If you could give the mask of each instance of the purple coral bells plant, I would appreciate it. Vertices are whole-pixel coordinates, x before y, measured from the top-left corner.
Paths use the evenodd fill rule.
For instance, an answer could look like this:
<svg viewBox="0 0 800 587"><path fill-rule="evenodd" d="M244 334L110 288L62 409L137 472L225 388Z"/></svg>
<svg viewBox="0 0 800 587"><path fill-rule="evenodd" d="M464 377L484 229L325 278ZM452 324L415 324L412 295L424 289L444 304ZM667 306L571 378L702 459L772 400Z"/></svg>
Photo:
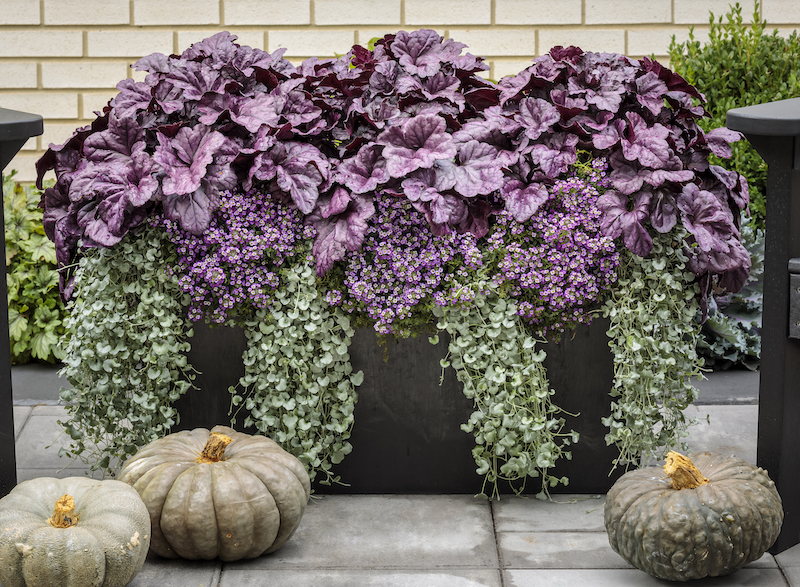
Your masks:
<svg viewBox="0 0 800 587"><path fill-rule="evenodd" d="M667 233L680 222L688 232L685 248L701 287L701 302L714 284L736 292L748 276L749 258L739 239L739 211L748 205L747 182L739 175L708 164L708 154L725 155L738 134L723 128L705 134L695 121L704 114L703 97L680 77L648 58L635 61L620 55L557 47L520 73L494 84L477 75L487 68L478 57L462 53L465 46L429 30L389 34L369 49L357 46L340 59L309 59L297 68L282 58L281 50L271 54L236 44L234 36L223 32L192 46L179 56L151 55L136 62L135 68L148 73L144 81L125 80L118 85L119 93L90 126L77 130L65 144L52 146L37 164L40 180L52 168L58 181L43 196L45 230L56 245L64 297L71 295L70 267L82 247L110 247L154 216L199 238L218 228L220 208L233 189L282 201L314 229L313 252L318 276L324 276L335 264L360 253L383 196L397 197L421 214L433 235L468 234L480 240L509 215L516 223L540 223L559 184L577 162L579 149L608 161L608 183L596 195L600 232L642 257L651 252L653 231Z"/></svg>

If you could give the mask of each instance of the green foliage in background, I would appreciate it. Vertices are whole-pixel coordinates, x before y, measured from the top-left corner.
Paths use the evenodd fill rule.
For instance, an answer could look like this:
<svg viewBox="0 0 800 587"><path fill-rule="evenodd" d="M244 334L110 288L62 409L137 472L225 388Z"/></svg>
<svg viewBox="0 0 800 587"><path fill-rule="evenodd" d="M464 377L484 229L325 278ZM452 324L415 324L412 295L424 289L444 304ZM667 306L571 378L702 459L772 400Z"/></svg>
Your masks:
<svg viewBox="0 0 800 587"><path fill-rule="evenodd" d="M709 42L703 45L695 39L692 26L689 41L677 44L674 37L669 49L671 68L705 95L709 117L699 121L704 130L725 126L726 114L729 109L796 97L800 97L800 39L795 31L788 39L778 36L777 30L767 33L766 22L759 17L759 4L755 3L752 25L743 24L742 8L736 3L726 15L715 20L713 12L710 16ZM749 143L745 140L733 144L733 156L728 160L711 157L711 163L737 171L745 176L749 182L751 199L750 210L755 222L754 228L763 230L765 217L766 164Z"/></svg>
<svg viewBox="0 0 800 587"><path fill-rule="evenodd" d="M53 244L45 235L42 223L43 213L38 206L42 193L31 185L16 183L13 178L16 172L12 171L3 177L4 218L11 355L12 364L23 364L35 359L52 363L63 358L63 353L57 346L58 341L65 331L63 321L66 314L59 293L55 249Z"/></svg>

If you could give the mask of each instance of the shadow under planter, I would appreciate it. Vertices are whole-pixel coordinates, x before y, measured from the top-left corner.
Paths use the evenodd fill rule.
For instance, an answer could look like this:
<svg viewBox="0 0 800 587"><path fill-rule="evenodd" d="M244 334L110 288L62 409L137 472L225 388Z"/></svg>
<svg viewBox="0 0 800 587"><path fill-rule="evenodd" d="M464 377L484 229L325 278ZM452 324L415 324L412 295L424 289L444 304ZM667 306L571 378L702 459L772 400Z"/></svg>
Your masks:
<svg viewBox="0 0 800 587"><path fill-rule="evenodd" d="M334 470L348 486L316 486L319 493L479 493L484 479L478 475L471 453L475 437L459 429L473 411L473 402L465 397L452 367L443 372L439 362L447 353L447 336L440 335L440 343L434 348L425 336L378 344L375 332L367 328L357 330L349 350L354 371L363 370L365 375L354 414L355 422L351 437L353 451ZM580 432L580 441L572 447L572 460L561 459L553 474L570 478L570 485L553 489L575 493L606 493L621 472L608 476L616 450L605 445L604 437L607 431L600 419L610 413L609 391L613 384L613 361L606 335L608 321L598 318L590 327L582 327L559 343L551 342L541 347L548 353L545 362L556 405L577 416L564 415L567 429ZM197 323L188 360L200 373L194 383L199 388L181 397L175 404L182 418L176 430L230 423L228 387L236 384L244 372L241 357L247 343L242 329L212 327ZM539 479L530 479L525 490L535 494L542 488Z"/></svg>

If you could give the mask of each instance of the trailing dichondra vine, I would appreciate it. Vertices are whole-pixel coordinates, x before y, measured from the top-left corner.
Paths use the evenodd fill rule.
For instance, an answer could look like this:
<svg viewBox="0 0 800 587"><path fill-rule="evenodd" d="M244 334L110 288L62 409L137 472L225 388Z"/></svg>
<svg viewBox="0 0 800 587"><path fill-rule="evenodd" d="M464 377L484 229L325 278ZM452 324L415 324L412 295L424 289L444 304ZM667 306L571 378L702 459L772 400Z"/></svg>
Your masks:
<svg viewBox="0 0 800 587"><path fill-rule="evenodd" d="M325 475L319 482L326 484L340 480L332 471L332 466L340 462L353 449L348 440L353 423L353 412L357 397L355 389L363 379L363 372L353 373L349 359L348 348L354 332L346 315L326 303L316 286L313 268L309 265L293 265L282 274L283 284L274 291L270 310L258 310L253 319L244 323L249 345L243 356L245 371L238 388L232 389L234 406L243 405L249 413L244 420L245 427L253 425L300 459L306 466L313 481L317 474Z"/></svg>
<svg viewBox="0 0 800 587"><path fill-rule="evenodd" d="M578 433L564 430L565 420L558 415L562 411L550 400L554 393L549 384L543 362L546 353L535 349L536 341L529 335L513 301L504 299L491 292L477 294L469 307L459 306L435 307L434 312L439 319L437 328L450 334L449 360L464 388L464 394L475 402L475 410L462 429L475 435L477 445L472 451L477 467L477 473L484 476L483 494L492 497L499 497L498 481L508 481L515 491L523 491L528 477L541 477L543 493L560 482L566 484L568 479L551 476L548 471L560 457L570 458L569 445L578 440Z"/></svg>
<svg viewBox="0 0 800 587"><path fill-rule="evenodd" d="M165 239L153 229L126 238L115 248L94 248L83 256L75 276L75 293L69 305L63 374L72 387L61 391L61 400L66 403L70 419L62 423L71 438L70 447L61 450L69 457L80 457L93 468L113 471L140 447L166 434L179 416L171 404L191 388L192 372L186 356L190 346L186 338L192 334L182 304L183 298L175 278L166 271Z"/></svg>
<svg viewBox="0 0 800 587"><path fill-rule="evenodd" d="M643 259L627 252L622 258L617 285L603 307L603 314L612 320L608 334L614 358L615 377L611 415L602 420L610 430L606 437L607 443L616 445L621 453L615 463L637 465L661 458L678 444L691 423L683 412L696 397L697 392L690 380L699 375L702 362L695 350L699 327L694 318L697 311L697 286L694 282L694 276L686 267L687 258L683 251L682 239L671 235L660 235L655 240L651 256Z"/></svg>

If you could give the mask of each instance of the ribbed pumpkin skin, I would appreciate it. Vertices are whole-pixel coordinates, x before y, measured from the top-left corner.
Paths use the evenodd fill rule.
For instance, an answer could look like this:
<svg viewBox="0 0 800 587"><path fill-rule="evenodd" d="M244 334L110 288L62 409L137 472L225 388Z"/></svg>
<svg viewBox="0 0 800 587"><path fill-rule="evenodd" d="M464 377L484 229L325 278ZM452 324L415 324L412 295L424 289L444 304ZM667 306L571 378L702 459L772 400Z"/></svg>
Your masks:
<svg viewBox="0 0 800 587"><path fill-rule="evenodd" d="M243 434L224 426L216 426L210 431L202 428L174 433L148 444L126 462L118 479L132 485L142 498L150 514L152 529L151 549L162 557L207 560L217 558L226 561L254 558L277 549L289 539L299 524L310 495L310 480L302 464L268 437ZM202 451L211 433L222 433L233 440L225 449L223 461L211 463L198 463L197 458Z"/></svg>
<svg viewBox="0 0 800 587"><path fill-rule="evenodd" d="M129 485L113 480L100 481L79 477L62 479L38 478L21 483L0 501L0 583L5 587L25 587L57 585L63 587L123 587L132 581L144 564L150 542L150 522L148 512L136 493ZM76 525L68 528L55 528L48 523L57 500L67 493L75 499L75 511L80 517Z"/></svg>
<svg viewBox="0 0 800 587"><path fill-rule="evenodd" d="M634 566L658 578L681 581L729 574L762 556L778 537L783 519L782 502L773 482L765 471L737 458L705 453L687 455L710 482L692 489L674 490L662 468L651 467L628 472L620 478L608 492L605 508L605 525L611 548Z"/></svg>

